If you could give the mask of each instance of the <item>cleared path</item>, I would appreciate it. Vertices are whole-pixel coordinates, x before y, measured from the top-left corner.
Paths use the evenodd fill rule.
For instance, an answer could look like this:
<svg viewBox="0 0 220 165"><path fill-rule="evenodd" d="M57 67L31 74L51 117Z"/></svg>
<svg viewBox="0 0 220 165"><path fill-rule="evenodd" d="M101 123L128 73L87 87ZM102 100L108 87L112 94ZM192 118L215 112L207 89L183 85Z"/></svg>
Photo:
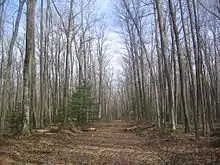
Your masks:
<svg viewBox="0 0 220 165"><path fill-rule="evenodd" d="M9 156L14 160L24 164L26 163L32 164L55 165L69 165L73 164L96 165L102 165L106 164L113 165L125 165L144 164L142 165L151 164L155 164L156 160L159 159L156 152L146 150L146 147L144 145L144 139L131 133L120 131L124 128L129 127L130 123L118 121L97 123L93 126L97 128L97 130L93 132L83 132L75 134L53 133L46 134L34 135L20 139L15 140L14 144L10 144L7 148Z"/></svg>
<svg viewBox="0 0 220 165"><path fill-rule="evenodd" d="M8 144L6 143L2 145L0 143L0 165L5 165L9 164L18 165L28 164L47 165L122 165L162 165L167 164L184 165L219 164L220 156L220 149L208 147L211 139L208 137L204 137L198 142L195 141L192 134L177 133L168 135L164 132L162 136L159 136L159 131L154 128L145 132L144 136L138 136L134 133L130 132L123 132L122 129L130 127L132 123L119 121L113 121L111 122L100 122L93 125L97 130L93 132L87 132L73 133L69 131L65 131L54 133L34 134L30 136L21 137L16 139L10 139ZM145 127L148 124L144 124Z"/></svg>

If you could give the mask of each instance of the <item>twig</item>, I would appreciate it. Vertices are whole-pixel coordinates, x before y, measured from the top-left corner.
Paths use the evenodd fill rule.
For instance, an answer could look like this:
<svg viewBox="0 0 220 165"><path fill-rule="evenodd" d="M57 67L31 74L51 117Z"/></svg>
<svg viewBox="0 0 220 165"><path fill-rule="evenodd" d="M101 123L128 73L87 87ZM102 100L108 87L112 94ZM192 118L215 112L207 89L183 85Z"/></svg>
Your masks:
<svg viewBox="0 0 220 165"><path fill-rule="evenodd" d="M213 12L203 5L201 1L198 1L201 6L207 11L216 17L220 20L220 16Z"/></svg>

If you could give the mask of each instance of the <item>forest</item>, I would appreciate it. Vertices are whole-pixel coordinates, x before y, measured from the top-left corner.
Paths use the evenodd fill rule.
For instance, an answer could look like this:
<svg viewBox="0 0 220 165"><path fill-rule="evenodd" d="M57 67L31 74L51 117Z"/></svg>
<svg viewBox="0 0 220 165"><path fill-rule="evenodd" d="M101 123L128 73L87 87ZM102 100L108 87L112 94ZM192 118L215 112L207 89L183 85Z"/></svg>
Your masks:
<svg viewBox="0 0 220 165"><path fill-rule="evenodd" d="M218 65L220 61L220 0L0 0L0 165L15 164L101 164L122 165L161 164L220 164L220 69Z"/></svg>

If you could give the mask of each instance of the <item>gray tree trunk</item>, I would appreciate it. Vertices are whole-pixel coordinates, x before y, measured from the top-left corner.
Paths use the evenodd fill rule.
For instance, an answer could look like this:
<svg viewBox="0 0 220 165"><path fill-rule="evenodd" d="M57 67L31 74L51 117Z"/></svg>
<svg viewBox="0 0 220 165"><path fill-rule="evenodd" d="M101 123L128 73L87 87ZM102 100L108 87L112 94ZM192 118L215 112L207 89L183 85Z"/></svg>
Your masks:
<svg viewBox="0 0 220 165"><path fill-rule="evenodd" d="M34 0L28 0L27 3L27 10L26 29L26 51L24 64L23 73L23 101L22 105L23 111L23 119L22 134L29 134L30 132L30 100L28 92L29 90L29 86L28 84L30 80L29 74L31 67L31 60L34 56L34 52L35 30L35 9L36 1Z"/></svg>

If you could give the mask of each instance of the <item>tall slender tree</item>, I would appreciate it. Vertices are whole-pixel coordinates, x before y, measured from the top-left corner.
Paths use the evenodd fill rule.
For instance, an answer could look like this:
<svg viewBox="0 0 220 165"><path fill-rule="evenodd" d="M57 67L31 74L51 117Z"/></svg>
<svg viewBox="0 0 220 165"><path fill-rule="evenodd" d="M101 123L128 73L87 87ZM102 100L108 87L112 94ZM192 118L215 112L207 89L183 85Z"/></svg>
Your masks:
<svg viewBox="0 0 220 165"><path fill-rule="evenodd" d="M12 37L10 41L8 52L7 54L8 56L6 70L4 76L3 89L1 105L1 109L2 107L0 118L1 118L0 127L0 132L3 132L4 130L4 125L6 112L9 110L11 102L6 102L6 98L7 99L11 100L10 91L11 85L12 87L11 81L12 83L11 77L12 69L13 51L14 46L17 38L19 27L20 22L22 13L23 7L26 1L27 0L19 0L19 4L18 11L16 18L15 25L13 31ZM6 104L7 103L9 104Z"/></svg>
<svg viewBox="0 0 220 165"><path fill-rule="evenodd" d="M26 50L24 62L23 75L23 101L22 105L23 111L23 117L22 134L29 134L30 132L30 104L29 85L28 85L30 81L30 73L29 75L31 68L31 59L34 58L35 48L35 9L36 1L34 0L28 0L27 3L27 9L26 28Z"/></svg>

